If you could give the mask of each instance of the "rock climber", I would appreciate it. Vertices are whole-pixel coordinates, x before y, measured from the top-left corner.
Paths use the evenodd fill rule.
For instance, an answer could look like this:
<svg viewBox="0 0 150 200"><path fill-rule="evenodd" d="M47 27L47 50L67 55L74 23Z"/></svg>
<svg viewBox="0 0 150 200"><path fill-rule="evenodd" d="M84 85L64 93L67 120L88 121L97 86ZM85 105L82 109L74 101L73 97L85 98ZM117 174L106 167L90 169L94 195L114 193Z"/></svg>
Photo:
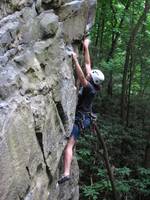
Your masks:
<svg viewBox="0 0 150 200"><path fill-rule="evenodd" d="M78 104L77 104L75 120L71 134L70 138L68 140L64 153L64 173L62 177L58 180L58 184L64 183L70 179L70 171L73 154L73 148L83 128L84 129L85 129L90 126L91 122L92 104L93 101L95 96L100 89L101 84L104 79L104 75L100 70L91 68L91 62L89 50L89 46L90 40L86 37L83 42L84 51L85 71L85 76L78 61L77 53L73 52L72 51L72 56L75 67L76 73L81 85L80 92L79 90Z"/></svg>

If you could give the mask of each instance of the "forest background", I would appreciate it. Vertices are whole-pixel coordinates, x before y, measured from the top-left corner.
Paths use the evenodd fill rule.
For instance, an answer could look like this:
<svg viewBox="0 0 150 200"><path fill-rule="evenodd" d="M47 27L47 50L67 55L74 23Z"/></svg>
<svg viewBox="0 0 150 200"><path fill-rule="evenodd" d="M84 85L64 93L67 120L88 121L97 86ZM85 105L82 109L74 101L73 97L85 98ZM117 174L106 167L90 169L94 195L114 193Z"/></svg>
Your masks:
<svg viewBox="0 0 150 200"><path fill-rule="evenodd" d="M77 146L77 153L80 169L80 199L83 200L143 200L150 200L150 0L98 0L95 24L90 34L91 39L90 50L93 66L97 67L102 70L106 78L101 93L96 100L94 107L98 117L97 123L100 128L100 133L105 143L108 153L108 157L113 177L114 188L112 187L105 160L105 153L102 145L95 134L90 130L82 135ZM115 188L115 195L112 193Z"/></svg>

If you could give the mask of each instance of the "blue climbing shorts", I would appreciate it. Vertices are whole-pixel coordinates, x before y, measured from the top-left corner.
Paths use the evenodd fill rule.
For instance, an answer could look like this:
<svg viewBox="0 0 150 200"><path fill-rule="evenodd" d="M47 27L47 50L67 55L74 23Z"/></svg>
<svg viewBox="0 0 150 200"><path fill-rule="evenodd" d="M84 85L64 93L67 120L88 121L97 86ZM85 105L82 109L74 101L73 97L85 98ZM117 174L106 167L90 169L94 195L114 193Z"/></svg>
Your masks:
<svg viewBox="0 0 150 200"><path fill-rule="evenodd" d="M79 121L83 120L82 121L82 129L85 129L89 127L91 123L91 119L88 113L84 113L78 112L77 113L75 117L75 122L73 126L72 133L71 131L71 136L73 136L76 141L78 139L80 135L81 129Z"/></svg>

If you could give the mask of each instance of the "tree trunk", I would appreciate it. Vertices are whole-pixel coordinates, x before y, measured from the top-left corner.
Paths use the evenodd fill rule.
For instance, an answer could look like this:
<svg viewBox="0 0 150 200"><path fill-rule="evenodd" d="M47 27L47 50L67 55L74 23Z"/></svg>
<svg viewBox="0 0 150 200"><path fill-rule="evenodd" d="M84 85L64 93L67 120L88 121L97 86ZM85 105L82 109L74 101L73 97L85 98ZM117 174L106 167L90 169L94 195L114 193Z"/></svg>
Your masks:
<svg viewBox="0 0 150 200"><path fill-rule="evenodd" d="M121 105L121 116L123 123L124 123L127 118L127 114L128 96L128 91L129 87L128 84L129 66L130 62L132 58L132 53L135 43L135 39L138 32L150 8L150 4L149 0L146 0L145 3L145 7L143 12L139 19L138 19L137 23L134 27L131 33L130 38L127 45L126 51L126 55L124 67L122 83L122 88Z"/></svg>
<svg viewBox="0 0 150 200"><path fill-rule="evenodd" d="M150 144L147 144L147 145L145 149L145 153L144 166L146 168L150 168ZM150 136L149 139L150 141Z"/></svg>
<svg viewBox="0 0 150 200"><path fill-rule="evenodd" d="M102 15L101 19L102 17L101 26L101 30L100 41L99 45L100 49L100 53L103 54L103 40L104 34L105 22L105 18L104 13L105 7L103 4L102 8L103 10L101 15Z"/></svg>
<svg viewBox="0 0 150 200"><path fill-rule="evenodd" d="M96 28L96 32L95 36L97 37L94 38L94 42L95 46L97 46L99 41L99 37L100 27L101 26L100 21L99 10L97 10L96 15L96 19L95 17L96 22L96 26L98 26L98 28ZM98 3L98 8L99 6L99 1Z"/></svg>
<svg viewBox="0 0 150 200"><path fill-rule="evenodd" d="M120 36L120 32L117 32L115 35L113 30L112 35L112 41L110 50L108 54L107 59L106 61L108 62L113 58L117 44L118 40ZM113 72L114 71L110 70L109 77L108 85L108 89L107 91L108 95L112 96L113 92L112 94L113 80ZM119 24L118 29L121 29L122 28L125 17L125 15L131 4L132 0L128 0L125 7L122 17ZM115 23L112 28L115 28L116 27L116 23L115 10L114 11L112 0L111 3L111 7L113 14Z"/></svg>

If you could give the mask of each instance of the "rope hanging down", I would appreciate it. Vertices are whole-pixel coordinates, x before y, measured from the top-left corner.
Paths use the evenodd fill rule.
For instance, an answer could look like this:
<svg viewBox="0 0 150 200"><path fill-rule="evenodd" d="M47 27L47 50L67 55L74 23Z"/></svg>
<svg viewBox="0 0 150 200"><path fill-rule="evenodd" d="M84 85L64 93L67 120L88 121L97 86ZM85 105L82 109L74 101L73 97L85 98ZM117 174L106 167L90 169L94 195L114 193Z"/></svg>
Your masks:
<svg viewBox="0 0 150 200"><path fill-rule="evenodd" d="M106 145L104 140L96 123L96 121L93 121L93 130L95 134L96 132L98 140L101 145L103 149L103 156L105 164L107 170L111 185L112 189L113 197L114 200L118 200L117 192L116 191L115 180L111 167L109 160L109 157Z"/></svg>

